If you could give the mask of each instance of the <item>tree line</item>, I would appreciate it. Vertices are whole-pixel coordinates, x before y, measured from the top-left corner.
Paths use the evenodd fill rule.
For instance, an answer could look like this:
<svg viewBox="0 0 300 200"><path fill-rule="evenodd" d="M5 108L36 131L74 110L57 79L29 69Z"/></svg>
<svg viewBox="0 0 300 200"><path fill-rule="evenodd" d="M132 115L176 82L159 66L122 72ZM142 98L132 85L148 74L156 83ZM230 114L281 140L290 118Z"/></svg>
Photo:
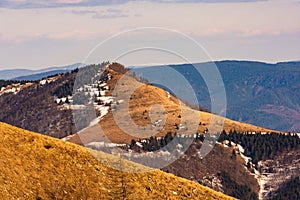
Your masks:
<svg viewBox="0 0 300 200"><path fill-rule="evenodd" d="M230 145L231 141L232 142L239 144L244 148L244 155L252 158L252 164L256 164L261 160L266 160L272 158L279 153L286 151L292 150L298 148L300 144L300 138L295 134L287 133L289 134L277 133L272 132L264 134L260 133L254 133L256 134L248 133L239 133L235 131L231 131L227 134L224 130L220 135L218 141L221 142L228 140Z"/></svg>

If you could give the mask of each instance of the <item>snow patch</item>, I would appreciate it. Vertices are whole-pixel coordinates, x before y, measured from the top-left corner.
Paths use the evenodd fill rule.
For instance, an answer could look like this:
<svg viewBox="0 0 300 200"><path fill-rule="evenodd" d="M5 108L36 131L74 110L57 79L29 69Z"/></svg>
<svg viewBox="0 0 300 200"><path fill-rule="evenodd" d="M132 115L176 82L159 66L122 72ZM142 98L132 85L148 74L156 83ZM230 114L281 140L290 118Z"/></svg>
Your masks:
<svg viewBox="0 0 300 200"><path fill-rule="evenodd" d="M246 163L251 162L252 159L251 158L244 155L245 150L244 149L240 144L237 144L238 149L240 153L240 156L245 160L245 164L248 164Z"/></svg>
<svg viewBox="0 0 300 200"><path fill-rule="evenodd" d="M171 97L170 93L167 91L167 98L170 99Z"/></svg>
<svg viewBox="0 0 300 200"><path fill-rule="evenodd" d="M0 96L4 94L13 93L14 95L16 94L25 88L32 85L32 83L28 82L30 83L20 84L21 83L13 84L9 85L5 87L2 87L0 91Z"/></svg>
<svg viewBox="0 0 300 200"><path fill-rule="evenodd" d="M105 96L103 97L98 97L98 99L102 101L104 104L108 104L113 103L114 97L110 96Z"/></svg>
<svg viewBox="0 0 300 200"><path fill-rule="evenodd" d="M56 77L52 77L40 80L39 83L41 85L43 85L48 84L57 80L58 78L58 76L54 76Z"/></svg>
<svg viewBox="0 0 300 200"><path fill-rule="evenodd" d="M138 142L136 142L136 145L140 147L140 148L144 148L143 147L142 143Z"/></svg>
<svg viewBox="0 0 300 200"><path fill-rule="evenodd" d="M47 82L47 80L42 80L38 83L40 83L40 85L45 85Z"/></svg>

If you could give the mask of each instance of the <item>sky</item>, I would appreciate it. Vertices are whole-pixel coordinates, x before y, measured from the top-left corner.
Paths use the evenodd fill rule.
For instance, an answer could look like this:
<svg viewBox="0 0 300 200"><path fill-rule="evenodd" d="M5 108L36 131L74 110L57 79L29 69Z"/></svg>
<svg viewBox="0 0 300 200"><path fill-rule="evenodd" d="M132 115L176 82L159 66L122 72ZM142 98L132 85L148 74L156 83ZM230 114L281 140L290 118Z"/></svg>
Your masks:
<svg viewBox="0 0 300 200"><path fill-rule="evenodd" d="M127 65L139 65L193 62L200 62L212 60L252 60L272 63L283 61L300 60L300 0L294 0L197 0L161 0L147 1L117 0L113 1L101 0L0 0L0 69L9 69L20 68L35 69L53 66L61 66L80 62L89 63L99 63L105 61L117 61Z"/></svg>

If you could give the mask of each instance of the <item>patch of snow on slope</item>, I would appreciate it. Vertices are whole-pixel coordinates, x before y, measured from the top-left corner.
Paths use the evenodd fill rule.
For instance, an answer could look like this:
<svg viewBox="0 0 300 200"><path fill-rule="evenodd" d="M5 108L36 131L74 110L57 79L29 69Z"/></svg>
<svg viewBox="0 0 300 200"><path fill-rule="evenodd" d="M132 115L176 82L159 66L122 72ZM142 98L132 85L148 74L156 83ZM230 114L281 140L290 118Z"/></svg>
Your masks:
<svg viewBox="0 0 300 200"><path fill-rule="evenodd" d="M252 159L251 158L244 155L245 150L244 149L240 144L237 144L238 149L242 158L245 160L245 164L247 164L250 160L250 163Z"/></svg>
<svg viewBox="0 0 300 200"><path fill-rule="evenodd" d="M167 96L169 100L171 97L170 93L167 91Z"/></svg>
<svg viewBox="0 0 300 200"><path fill-rule="evenodd" d="M4 94L6 94L11 93L16 94L25 88L31 86L32 84L33 83L29 83L23 84L18 83L16 84L12 84L5 87L2 87L0 91L0 96Z"/></svg>
<svg viewBox="0 0 300 200"><path fill-rule="evenodd" d="M275 158L271 160L261 161L258 162L259 170L260 168L260 173L256 171L257 175L258 181L260 185L260 189L259 196L260 199L265 199L270 197L269 195L273 193L275 191L285 182L291 178L299 175L300 164L300 160L299 155L300 151L298 150L293 150L295 151L291 151L275 156Z"/></svg>
<svg viewBox="0 0 300 200"><path fill-rule="evenodd" d="M109 104L113 102L114 98L115 97L109 96L103 96L105 97L101 96L103 97L98 97L99 100L103 101L104 104Z"/></svg>
<svg viewBox="0 0 300 200"><path fill-rule="evenodd" d="M249 171L249 173L253 174L258 183L260 189L259 190L259 194L258 192L259 199L263 199L263 193L264 195L268 191L265 186L268 181L266 176L262 174L256 169L255 168L251 162L252 160L253 159L244 155L245 149L239 144L236 145L239 152L241 157L243 158L245 162L244 164L248 164L246 163L250 162L252 166L251 170L252 168L254 171L254 173L253 173ZM230 143L233 145L235 145L234 143L232 142ZM248 170L246 166L245 165L246 170ZM225 146L227 146L228 147L226 143Z"/></svg>
<svg viewBox="0 0 300 200"><path fill-rule="evenodd" d="M224 147L225 148L230 148L232 146L236 146L238 145L233 142L228 140L224 140L222 143L218 142L215 142L218 144Z"/></svg>
<svg viewBox="0 0 300 200"><path fill-rule="evenodd" d="M42 85L48 84L57 80L59 76L57 76L53 77L47 78L40 80L39 84Z"/></svg>
<svg viewBox="0 0 300 200"><path fill-rule="evenodd" d="M114 148L112 147L117 147L120 145L113 143L97 142L91 142L86 145L85 146L87 147L99 149L105 147Z"/></svg>
<svg viewBox="0 0 300 200"><path fill-rule="evenodd" d="M47 80L45 79L43 81L42 79L39 83L42 85L45 85L47 82Z"/></svg>
<svg viewBox="0 0 300 200"><path fill-rule="evenodd" d="M82 92L86 90L85 95L89 96L90 103L92 103L97 114L97 117L89 123L89 127L87 127L81 131L85 130L85 129L98 124L101 120L109 111L112 105L116 106L121 103L123 103L123 100L115 101L114 97L110 96L105 96L108 91L109 91L109 86L108 88L107 83L101 81L97 81L97 84L85 85L77 90L77 92ZM67 96L69 97L64 97L60 98L54 97L57 104L62 103L64 105L60 105L62 110L63 109L84 109L87 107L84 105L73 105L72 103L73 101L72 96ZM63 138L63 140L67 141L73 136L69 136L65 138ZM70 103L65 103L67 98ZM95 98L91 98L94 96L95 94ZM108 76L110 76L109 73Z"/></svg>
<svg viewBox="0 0 300 200"><path fill-rule="evenodd" d="M68 136L67 136L63 138L60 139L64 141L69 141L70 139L71 138L75 135L70 135Z"/></svg>
<svg viewBox="0 0 300 200"><path fill-rule="evenodd" d="M108 106L97 106L96 109L97 110L100 112L100 115L92 121L90 122L89 126L92 126L98 124L103 117L108 113L110 107Z"/></svg>

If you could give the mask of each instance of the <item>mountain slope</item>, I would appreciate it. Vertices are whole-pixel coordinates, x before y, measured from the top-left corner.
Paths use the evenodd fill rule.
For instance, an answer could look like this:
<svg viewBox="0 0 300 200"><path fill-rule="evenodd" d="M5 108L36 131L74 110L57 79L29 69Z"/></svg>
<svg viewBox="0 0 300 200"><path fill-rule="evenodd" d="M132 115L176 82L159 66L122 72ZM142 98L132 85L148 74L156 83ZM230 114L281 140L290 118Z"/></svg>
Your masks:
<svg viewBox="0 0 300 200"><path fill-rule="evenodd" d="M6 86L0 94L0 103L3 107L0 111L0 121L6 122L15 126L54 137L59 138L65 137L76 132L76 128L72 120L72 105L65 102L68 97L70 100L73 92L73 85L78 71L71 72L73 73L61 75L43 80L14 86L10 85ZM142 125L150 121L148 117L148 121L142 117L144 110L155 103L160 103L165 106L168 110L167 130L174 132L176 130L175 123L179 126L179 121L180 109L178 104L171 103L177 101L175 96L170 95L170 100L166 91L149 84L140 88L134 93L135 97L131 101L131 114L138 124ZM106 75L102 77L110 88L106 95L111 95L117 80L123 75L119 72L116 72L115 64L110 65L111 69L103 69L108 63L103 63L99 65L90 65L100 71L104 70ZM238 131L268 131L270 130L237 122L231 120L225 119L225 130L235 129ZM190 109L186 106L183 106L184 109L189 111L191 117L195 116L199 116L201 123L199 127L200 134L209 126L209 122L212 116L211 114L204 112L200 112ZM110 129L117 129L117 126L112 126L113 121L110 109L106 117L105 115L101 123L104 123L103 127ZM131 78L128 83L129 87L139 84L137 80ZM114 142L130 142L131 138L126 137ZM107 72L112 74L112 80L107 80ZM142 102L145 104L139 108L134 106ZM110 131L109 135L113 136L114 131ZM149 97L144 95L149 94ZM165 130L162 134L165 134Z"/></svg>
<svg viewBox="0 0 300 200"><path fill-rule="evenodd" d="M300 132L300 126L298 122L300 118L300 66L300 62L291 62L272 64L258 62L244 61L217 61L213 63L217 66L223 79L227 98L227 117L231 119L253 124L263 127L267 127L276 130L296 132ZM212 63L198 63L196 64L168 65L185 77L190 83L194 89L200 104L203 108L210 110L211 106L210 98L207 86L196 69L204 69L210 67ZM138 68L133 70L137 73L145 71ZM157 71L167 66L155 66Z"/></svg>
<svg viewBox="0 0 300 200"><path fill-rule="evenodd" d="M138 81L133 77L124 74L126 71L123 66L115 63L105 69L108 75L112 77L107 83L109 90L105 92L107 96L114 96L112 103L119 114L121 121L123 130L122 130L115 120L115 118L111 108L109 109L107 114L100 119L100 125L106 136L114 143L130 143L132 139L140 139L128 133L136 132L129 121L125 119L129 114L133 122L141 127L141 135L143 135L142 130L145 127L150 123L151 124L150 118L151 109L153 105L161 105L165 110L156 110L155 117L151 116L151 118L155 118L159 121L162 121L166 114L165 125L156 124L155 130L157 129L158 133L154 136L163 136L170 132L174 133L179 132L190 135L195 134L195 132L202 134L205 130L209 129L212 122L219 128L220 133L223 129L227 131L234 130L241 132L249 131L252 132L270 132L272 130L228 119L209 113L192 109L179 100L178 100L176 96L170 95L164 90L150 84L144 84ZM130 95L129 108L122 107L123 102L116 106L117 102L121 102ZM85 143L97 141L98 134L94 137L90 133L89 137L85 137ZM80 140L76 135L68 140L78 144L82 144ZM191 129L189 131L189 127L196 127L195 130ZM122 77L122 83L117 83ZM129 91L135 91L131 94L128 94ZM81 138L85 133L81 132ZM224 126L222 127L222 121L224 121ZM118 89L114 88L118 85ZM122 131L125 129L127 133ZM192 123L197 123L196 125Z"/></svg>
<svg viewBox="0 0 300 200"><path fill-rule="evenodd" d="M62 107L55 102L54 93L59 87L70 80L74 77L73 73L66 75L61 75L41 81L24 84L15 84L6 86L0 93L0 105L3 107L0 111L0 121L8 123L18 127L37 132L41 132L51 136L61 138L76 132L74 125L72 125L72 111L68 109L62 109Z"/></svg>
<svg viewBox="0 0 300 200"><path fill-rule="evenodd" d="M161 170L172 173L175 175L189 179L198 182L223 193L228 194L235 197L239 199L257 199L254 198L259 191L259 186L253 174L250 174L248 170L245 167L245 161L241 156L239 151L233 146L224 148L224 146L217 144L207 156L202 159L197 155L201 146L201 143L194 142L190 147L185 153L185 154L173 163L166 167ZM233 151L237 153L233 155ZM227 182L230 182L230 186ZM226 177L223 175L226 174Z"/></svg>
<svg viewBox="0 0 300 200"><path fill-rule="evenodd" d="M233 199L229 197L193 182L156 170L145 173L136 173L132 174L118 171L109 168L94 158L85 148L27 131L2 123L0 123L0 159L0 195L1 199L98 199L168 199ZM112 161L116 158L103 153L97 154L104 160ZM126 162L124 163L137 169L143 167L132 163Z"/></svg>

